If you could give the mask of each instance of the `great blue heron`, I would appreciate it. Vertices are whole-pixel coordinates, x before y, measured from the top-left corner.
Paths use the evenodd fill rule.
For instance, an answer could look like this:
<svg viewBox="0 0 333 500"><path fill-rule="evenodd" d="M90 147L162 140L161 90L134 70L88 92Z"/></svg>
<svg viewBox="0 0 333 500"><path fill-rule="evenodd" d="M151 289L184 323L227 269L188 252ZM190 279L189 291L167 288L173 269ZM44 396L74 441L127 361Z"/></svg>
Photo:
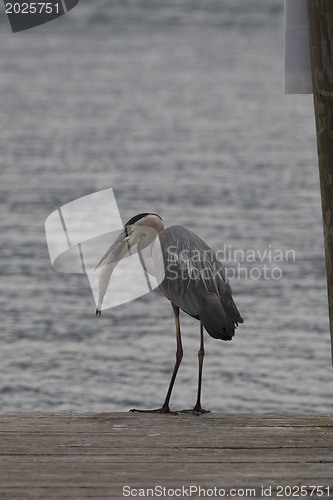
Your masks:
<svg viewBox="0 0 333 500"><path fill-rule="evenodd" d="M130 410L133 411L170 413L169 402L176 377L183 355L179 316L180 309L189 315L200 321L200 347L198 352L199 368L197 398L193 413L198 414L207 412L201 407L201 387L204 352L203 327L213 338L228 341L234 336L235 329L243 320L233 300L230 286L227 279L224 267L215 254L206 243L195 234L184 227L177 225L169 227L165 229L161 217L156 214L148 213L143 213L133 217L126 223L122 232L97 265L96 268L101 267L99 278L99 296L96 315L100 315L102 303L112 271L119 262L133 246L137 245L137 249L142 265L150 274L154 274L153 249L158 238L162 255L165 275L163 280L159 286L164 295L170 300L175 318L177 347L176 356L176 361L167 394L163 406L155 410Z"/></svg>

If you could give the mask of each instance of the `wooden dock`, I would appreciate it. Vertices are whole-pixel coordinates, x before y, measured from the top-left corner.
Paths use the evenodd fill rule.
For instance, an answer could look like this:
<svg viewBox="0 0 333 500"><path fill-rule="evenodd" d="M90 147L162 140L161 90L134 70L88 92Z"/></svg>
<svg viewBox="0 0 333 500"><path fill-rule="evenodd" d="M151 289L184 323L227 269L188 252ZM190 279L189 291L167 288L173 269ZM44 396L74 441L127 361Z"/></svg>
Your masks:
<svg viewBox="0 0 333 500"><path fill-rule="evenodd" d="M7 500L22 499L65 500L141 498L219 498L223 496L237 498L333 498L333 421L329 416L319 415L257 414L205 414L198 417L191 414L168 415L152 414L106 413L102 414L0 413L0 497Z"/></svg>

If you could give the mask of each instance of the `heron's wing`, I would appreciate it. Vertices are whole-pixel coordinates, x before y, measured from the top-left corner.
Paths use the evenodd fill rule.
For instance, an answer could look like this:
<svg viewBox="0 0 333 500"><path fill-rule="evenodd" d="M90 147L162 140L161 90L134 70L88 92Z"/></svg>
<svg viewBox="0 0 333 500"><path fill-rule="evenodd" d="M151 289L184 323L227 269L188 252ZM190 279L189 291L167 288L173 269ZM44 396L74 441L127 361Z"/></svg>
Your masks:
<svg viewBox="0 0 333 500"><path fill-rule="evenodd" d="M165 270L165 278L160 287L164 294L176 305L187 313L203 322L208 332L216 338L222 338L221 334L233 330L238 323L243 321L233 300L230 286L227 279L224 267L207 244L192 232L181 226L172 226L162 231L159 236L163 255Z"/></svg>

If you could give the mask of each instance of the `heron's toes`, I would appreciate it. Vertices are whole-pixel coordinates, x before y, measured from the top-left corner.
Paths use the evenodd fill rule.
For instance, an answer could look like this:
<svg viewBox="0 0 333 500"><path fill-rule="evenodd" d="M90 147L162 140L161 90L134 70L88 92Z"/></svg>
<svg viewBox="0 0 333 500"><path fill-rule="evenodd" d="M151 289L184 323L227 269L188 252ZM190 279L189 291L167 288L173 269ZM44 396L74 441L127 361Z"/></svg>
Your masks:
<svg viewBox="0 0 333 500"><path fill-rule="evenodd" d="M167 414L178 415L178 413L176 412L171 411L169 407L167 406L162 406L161 408L155 409L149 410L151 409L146 410L145 408L144 410L138 409L132 409L128 411L133 413L135 413L133 412L148 413L158 413Z"/></svg>
<svg viewBox="0 0 333 500"><path fill-rule="evenodd" d="M192 411L194 415L197 415L210 413L212 412L209 410L202 409L202 408L198 410L194 408Z"/></svg>
<svg viewBox="0 0 333 500"><path fill-rule="evenodd" d="M191 413L197 416L199 416L201 414L210 413L210 410L206 410L200 407L195 406L193 409L182 410L181 413Z"/></svg>

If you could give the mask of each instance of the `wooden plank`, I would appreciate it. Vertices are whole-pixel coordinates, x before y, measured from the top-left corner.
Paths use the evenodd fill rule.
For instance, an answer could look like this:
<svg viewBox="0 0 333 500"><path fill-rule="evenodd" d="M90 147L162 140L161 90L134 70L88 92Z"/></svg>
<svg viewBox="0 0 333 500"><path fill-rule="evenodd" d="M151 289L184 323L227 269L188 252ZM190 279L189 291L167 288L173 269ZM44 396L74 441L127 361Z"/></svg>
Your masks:
<svg viewBox="0 0 333 500"><path fill-rule="evenodd" d="M333 498L332 472L333 468L333 423L329 416L322 415L248 414L209 414L198 417L186 414L172 415L115 413L103 414L70 414L4 413L0 416L0 497L10 500L23 498L46 499L119 499L123 498L123 487L127 485L132 488L153 488L158 485L167 488L198 487L227 489L234 488L255 488L257 498L261 498L261 487L272 487L271 498L278 484L287 486L308 485L329 487ZM203 498L193 492L191 498Z"/></svg>

